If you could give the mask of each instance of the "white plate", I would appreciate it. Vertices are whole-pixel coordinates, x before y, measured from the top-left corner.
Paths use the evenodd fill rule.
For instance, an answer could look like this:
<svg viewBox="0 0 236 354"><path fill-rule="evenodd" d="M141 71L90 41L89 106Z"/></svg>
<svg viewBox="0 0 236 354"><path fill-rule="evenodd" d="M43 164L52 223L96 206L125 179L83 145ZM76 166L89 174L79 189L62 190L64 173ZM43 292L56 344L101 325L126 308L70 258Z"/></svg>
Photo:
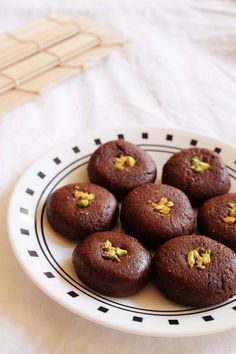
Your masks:
<svg viewBox="0 0 236 354"><path fill-rule="evenodd" d="M86 166L90 155L101 143L119 138L123 138L138 145L149 153L157 163L159 182L164 162L175 152L192 146L205 147L219 152L229 169L232 185L231 191L236 191L236 149L224 143L190 132L144 126L132 127L78 137L55 148L33 165L24 175L18 183L11 198L8 215L8 224L10 240L16 256L21 265L31 279L46 293L53 299L71 311L90 320L103 325L125 331L144 335L163 336L187 336L207 334L232 328L236 325L236 297L216 306L202 309L192 309L180 306L168 300L160 294L152 282L137 295L126 298L110 298L94 292L82 284L77 277L72 266L71 255L76 244L63 238L52 230L45 217L45 203L48 196L53 190L65 184L83 181L88 181Z"/></svg>

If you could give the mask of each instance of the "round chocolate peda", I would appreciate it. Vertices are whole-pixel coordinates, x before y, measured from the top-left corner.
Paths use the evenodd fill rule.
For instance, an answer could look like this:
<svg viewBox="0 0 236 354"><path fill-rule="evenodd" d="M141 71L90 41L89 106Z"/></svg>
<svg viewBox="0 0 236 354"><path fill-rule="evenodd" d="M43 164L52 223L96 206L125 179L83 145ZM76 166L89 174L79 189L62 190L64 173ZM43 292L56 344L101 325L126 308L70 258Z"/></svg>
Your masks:
<svg viewBox="0 0 236 354"><path fill-rule="evenodd" d="M236 255L232 250L216 241L204 236L198 235L188 235L172 239L168 241L157 250L153 260L153 271L157 287L170 299L180 304L198 307L204 307L220 303L232 297L236 292Z"/></svg>
<svg viewBox="0 0 236 354"><path fill-rule="evenodd" d="M89 161L88 168L88 173L90 181L103 186L120 198L121 198L134 188L142 184L155 181L156 175L156 167L154 162L148 154L137 146L129 142L122 140L117 140L115 141L110 141L100 146L92 155Z"/></svg>
<svg viewBox="0 0 236 354"><path fill-rule="evenodd" d="M162 182L173 186L182 190L189 198L192 203L197 205L210 198L217 195L223 194L228 192L230 188L230 180L227 168L217 153L216 153L204 148L189 148L174 154L166 163L163 168Z"/></svg>
<svg viewBox="0 0 236 354"><path fill-rule="evenodd" d="M214 239L224 244L232 249L236 252L236 193L229 193L212 198L206 201L201 207L198 212L198 216L197 221L199 230L205 234L209 237Z"/></svg>
<svg viewBox="0 0 236 354"><path fill-rule="evenodd" d="M121 209L121 223L125 231L142 242L147 248L155 249L169 239L181 235L193 232L195 222L193 209L186 195L180 190L171 186L151 183L149 184L145 184L136 188L130 192L123 202Z"/></svg>
<svg viewBox="0 0 236 354"><path fill-rule="evenodd" d="M75 269L79 279L92 289L102 294L117 297L122 297L134 294L141 290L146 284L149 278L151 267L151 255L142 245L139 241L123 233L107 231L105 232L100 232L90 235L75 248L72 258Z"/></svg>
<svg viewBox="0 0 236 354"><path fill-rule="evenodd" d="M102 187L94 184L84 183L76 183L63 186L52 193L47 200L46 209L47 218L51 226L59 233L68 238L78 241L95 232L107 230L111 229L115 224L117 220L119 211L117 202L114 196L108 191Z"/></svg>

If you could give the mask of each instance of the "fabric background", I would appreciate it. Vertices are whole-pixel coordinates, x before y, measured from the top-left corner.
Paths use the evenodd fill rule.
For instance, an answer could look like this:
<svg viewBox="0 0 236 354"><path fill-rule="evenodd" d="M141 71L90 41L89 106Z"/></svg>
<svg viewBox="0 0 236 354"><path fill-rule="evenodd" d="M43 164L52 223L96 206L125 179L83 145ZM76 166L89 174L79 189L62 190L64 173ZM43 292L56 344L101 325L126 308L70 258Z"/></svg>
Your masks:
<svg viewBox="0 0 236 354"><path fill-rule="evenodd" d="M235 329L224 333L196 338L170 339L141 337L112 330L89 322L67 311L52 301L31 282L19 266L11 250L7 235L6 218L9 197L20 175L39 157L55 145L77 135L98 129L126 126L133 123L150 124L166 127L189 128L235 145L236 125L236 2L225 0L115 0L65 0L38 1L28 0L0 0L0 32L8 31L26 22L59 10L64 10L76 15L83 14L95 17L103 23L113 27L122 35L132 39L132 43L121 49L117 50L103 63L89 69L70 80L46 92L41 96L10 113L0 117L0 277L1 281L0 302L0 352L9 354L22 353L26 354L43 353L89 353L120 353L179 354L187 351L193 354L201 353L228 354L235 353L236 342Z"/></svg>

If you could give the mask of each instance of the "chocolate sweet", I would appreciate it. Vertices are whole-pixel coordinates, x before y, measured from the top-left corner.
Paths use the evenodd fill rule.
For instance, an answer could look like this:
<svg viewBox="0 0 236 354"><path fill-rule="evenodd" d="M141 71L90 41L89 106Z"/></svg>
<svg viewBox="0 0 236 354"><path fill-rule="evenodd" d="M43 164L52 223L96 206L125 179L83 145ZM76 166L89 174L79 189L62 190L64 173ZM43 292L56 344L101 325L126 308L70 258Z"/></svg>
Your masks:
<svg viewBox="0 0 236 354"><path fill-rule="evenodd" d="M110 192L98 185L86 183L76 183L63 186L52 193L47 200L46 209L47 218L52 227L59 233L68 238L78 241L95 232L107 230L111 229L115 224L117 220L119 211L117 202L114 196Z"/></svg>
<svg viewBox="0 0 236 354"><path fill-rule="evenodd" d="M89 236L76 247L72 257L75 270L80 280L92 289L102 294L117 297L122 297L134 294L142 289L146 284L149 278L151 266L151 254L143 247L139 241L123 233L107 231L105 232L99 232Z"/></svg>
<svg viewBox="0 0 236 354"><path fill-rule="evenodd" d="M232 249L236 252L236 193L229 193L212 198L206 201L199 210L198 215L198 227L201 232L214 239L224 244Z"/></svg>
<svg viewBox="0 0 236 354"><path fill-rule="evenodd" d="M168 297L172 300L180 304L198 307L204 307L220 303L232 297L236 292L236 254L229 248L207 237L199 235L189 235L172 239L168 241L157 250L153 260L153 268L155 280L158 288Z"/></svg>
<svg viewBox="0 0 236 354"><path fill-rule="evenodd" d="M166 163L163 168L162 182L173 186L182 190L189 198L193 204L197 205L208 199L217 195L223 194L228 192L230 188L230 180L227 168L217 153L216 153L204 148L189 148L174 154Z"/></svg>
<svg viewBox="0 0 236 354"><path fill-rule="evenodd" d="M118 197L121 198L134 188L139 185L146 183L155 181L156 175L156 167L154 162L148 154L137 146L129 142L122 140L118 140L114 141L110 141L100 146L92 155L89 161L88 168L88 173L90 181L105 187Z"/></svg>
<svg viewBox="0 0 236 354"><path fill-rule="evenodd" d="M134 189L126 197L122 205L121 212L121 223L125 231L141 241L147 248L155 249L169 239L181 235L193 232L195 222L193 209L186 195L181 191L171 186L151 183L149 184L145 184Z"/></svg>

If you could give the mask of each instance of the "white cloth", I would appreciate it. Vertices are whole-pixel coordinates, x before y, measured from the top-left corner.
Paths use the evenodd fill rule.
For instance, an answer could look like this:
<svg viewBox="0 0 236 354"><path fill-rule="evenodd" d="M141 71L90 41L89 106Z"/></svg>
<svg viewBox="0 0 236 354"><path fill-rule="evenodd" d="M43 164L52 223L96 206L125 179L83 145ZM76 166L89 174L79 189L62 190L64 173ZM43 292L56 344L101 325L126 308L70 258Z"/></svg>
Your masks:
<svg viewBox="0 0 236 354"><path fill-rule="evenodd" d="M88 0L84 1L68 0L41 1L25 0L1 0L0 9L0 31L7 31L26 22L59 10L65 10L77 15L82 14L93 16L101 22L113 27L126 37L131 38L133 42L124 48L116 50L106 61L84 72L1 118L0 123L0 264L1 289L0 294L0 354L68 353L131 354L156 353L181 354L187 351L193 354L201 353L228 354L235 354L236 342L235 329L219 334L196 338L170 339L141 337L112 330L95 324L74 315L52 301L31 282L20 267L14 257L7 237L6 216L9 197L18 178L33 161L55 145L76 135L97 129L124 126L132 123L155 124L160 126L189 128L207 134L234 144L236 129L236 2L227 0L118 0Z"/></svg>

